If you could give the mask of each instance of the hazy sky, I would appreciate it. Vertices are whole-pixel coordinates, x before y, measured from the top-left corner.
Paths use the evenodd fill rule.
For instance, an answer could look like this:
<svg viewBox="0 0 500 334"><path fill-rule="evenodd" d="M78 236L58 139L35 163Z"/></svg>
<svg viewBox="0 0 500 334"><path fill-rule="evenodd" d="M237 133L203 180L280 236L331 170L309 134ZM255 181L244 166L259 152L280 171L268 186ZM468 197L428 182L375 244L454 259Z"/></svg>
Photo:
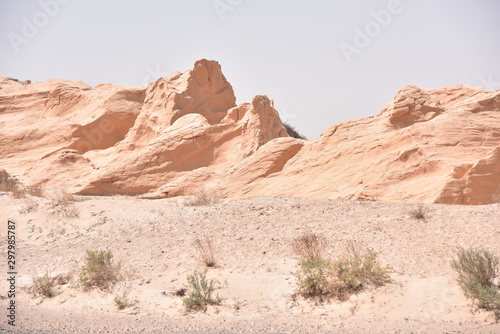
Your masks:
<svg viewBox="0 0 500 334"><path fill-rule="evenodd" d="M471 84L493 90L500 89L500 1L494 0L421 0L365 0L309 1L287 0L144 0L140 1L122 0L0 0L0 76L9 76L23 80L44 81L50 78L80 80L92 86L105 82L137 86L161 76L191 68L196 60L203 58L219 60L226 77L234 88L238 103L249 102L254 95L265 94L272 98L282 118L311 139L315 139L328 127L344 120L375 115L406 84L435 88L458 84Z"/></svg>

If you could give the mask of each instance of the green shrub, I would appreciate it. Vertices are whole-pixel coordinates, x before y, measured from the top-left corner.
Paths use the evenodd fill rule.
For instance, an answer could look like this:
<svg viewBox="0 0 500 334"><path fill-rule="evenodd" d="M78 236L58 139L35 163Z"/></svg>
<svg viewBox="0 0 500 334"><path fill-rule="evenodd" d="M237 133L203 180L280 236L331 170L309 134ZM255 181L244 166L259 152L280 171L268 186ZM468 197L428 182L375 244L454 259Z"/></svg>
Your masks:
<svg viewBox="0 0 500 334"><path fill-rule="evenodd" d="M329 294L331 285L329 279L331 267L330 268L330 263L318 257L302 260L301 268L295 275L297 279L297 289L300 294L305 297L321 297Z"/></svg>
<svg viewBox="0 0 500 334"><path fill-rule="evenodd" d="M115 266L112 262L112 256L111 251L107 250L106 251L100 250L86 250L87 254L84 265L81 269L80 280L83 284L85 288L99 287L104 289L119 280L120 276L119 271L119 266Z"/></svg>
<svg viewBox="0 0 500 334"><path fill-rule="evenodd" d="M498 273L499 269L499 259L492 253L484 249L465 249L461 247L456 250L456 255L452 260L451 266L457 272L458 276L457 280L467 297L471 298L477 303L478 307L493 312L497 321L500 321L500 295L497 288L494 284L494 280Z"/></svg>
<svg viewBox="0 0 500 334"><path fill-rule="evenodd" d="M372 250L368 249L362 252L351 245L347 250L346 254L340 257L332 263L333 279L332 288L332 292L337 299L346 300L351 294L361 290L365 286L370 284L376 286L382 285L389 281L389 274L387 270L382 267L377 260L377 253Z"/></svg>
<svg viewBox="0 0 500 334"><path fill-rule="evenodd" d="M199 309L206 310L207 305L215 305L220 304L221 298L217 295L214 299L212 295L214 290L214 286L215 282L213 279L207 280L206 275L206 270L202 273L194 271L194 274L188 276L187 280L191 290L188 295L188 296L183 299L183 303L188 310L195 309Z"/></svg>

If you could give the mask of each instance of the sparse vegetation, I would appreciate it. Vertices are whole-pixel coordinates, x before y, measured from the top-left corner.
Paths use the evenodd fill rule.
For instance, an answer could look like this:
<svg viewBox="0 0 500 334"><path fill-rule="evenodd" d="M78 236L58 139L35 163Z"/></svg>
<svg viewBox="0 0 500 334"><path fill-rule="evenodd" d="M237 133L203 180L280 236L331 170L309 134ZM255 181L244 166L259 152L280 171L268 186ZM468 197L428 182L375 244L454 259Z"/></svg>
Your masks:
<svg viewBox="0 0 500 334"><path fill-rule="evenodd" d="M79 211L74 202L76 201L75 196L67 191L65 188L56 190L51 196L52 202L52 208L56 211L63 216L68 217L79 217Z"/></svg>
<svg viewBox="0 0 500 334"><path fill-rule="evenodd" d="M210 192L206 190L201 190L200 192L194 195L190 196L190 197L185 203L186 206L208 206L217 204L222 200L214 193L216 192Z"/></svg>
<svg viewBox="0 0 500 334"><path fill-rule="evenodd" d="M194 240L193 245L198 255L198 259L208 267L214 267L216 263L215 261L214 248L212 242L210 238L207 237L203 239L197 238Z"/></svg>
<svg viewBox="0 0 500 334"><path fill-rule="evenodd" d="M18 212L22 214L33 212L35 212L38 210L39 204L37 201L31 198L28 198L23 200L23 205L19 211Z"/></svg>
<svg viewBox="0 0 500 334"><path fill-rule="evenodd" d="M307 140L307 138L299 133L294 127L289 124L285 122L282 123L286 130L289 136L295 138L306 140Z"/></svg>
<svg viewBox="0 0 500 334"><path fill-rule="evenodd" d="M370 249L361 251L351 244L347 249L345 254L341 256L332 263L332 293L337 299L344 300L348 299L350 295L361 290L367 285L381 286L389 281L389 272L379 264L377 260L377 253Z"/></svg>
<svg viewBox="0 0 500 334"><path fill-rule="evenodd" d="M40 296L45 297L53 297L54 295L53 287L54 287L56 279L51 277L48 272L43 276L41 277L34 277L33 280L33 285L27 290L36 297Z"/></svg>
<svg viewBox="0 0 500 334"><path fill-rule="evenodd" d="M215 281L213 279L207 280L206 275L207 271L201 272L194 272L194 274L188 276L187 280L191 291L189 293L187 297L183 298L183 302L187 310L191 310L195 309L206 310L207 305L216 305L221 303L221 299L218 295L214 298L212 295L214 290Z"/></svg>
<svg viewBox="0 0 500 334"><path fill-rule="evenodd" d="M310 260L321 259L323 254L326 247L326 241L324 237L318 234L310 232L306 232L292 240L292 247L295 253L303 259Z"/></svg>
<svg viewBox="0 0 500 334"><path fill-rule="evenodd" d="M478 307L493 312L497 323L500 319L500 295L498 291L498 287L494 285L494 280L499 272L499 258L490 252L484 249L466 249L461 247L457 249L456 254L451 263L452 268L457 272L458 276L457 280L467 297L471 298L477 303Z"/></svg>
<svg viewBox="0 0 500 334"><path fill-rule="evenodd" d="M120 270L119 265L112 264L112 255L110 250L87 250L86 253L85 263L81 269L80 280L86 289L89 289L94 287L98 287L102 289L106 289L120 279Z"/></svg>
<svg viewBox="0 0 500 334"><path fill-rule="evenodd" d="M413 219L422 220L426 220L426 209L422 203L419 203L416 207L416 208L410 211L410 214Z"/></svg>
<svg viewBox="0 0 500 334"><path fill-rule="evenodd" d="M379 286L384 284L389 281L389 274L387 270L381 267L377 260L377 253L369 249L361 251L352 245L348 247L344 255L340 256L336 259L332 260L325 259L323 255L325 242L317 234L307 233L300 236L293 241L292 245L295 252L302 257L301 268L296 274L297 282L297 292L305 297L333 297L340 300L346 300L352 294L362 290L365 286L370 285Z"/></svg>

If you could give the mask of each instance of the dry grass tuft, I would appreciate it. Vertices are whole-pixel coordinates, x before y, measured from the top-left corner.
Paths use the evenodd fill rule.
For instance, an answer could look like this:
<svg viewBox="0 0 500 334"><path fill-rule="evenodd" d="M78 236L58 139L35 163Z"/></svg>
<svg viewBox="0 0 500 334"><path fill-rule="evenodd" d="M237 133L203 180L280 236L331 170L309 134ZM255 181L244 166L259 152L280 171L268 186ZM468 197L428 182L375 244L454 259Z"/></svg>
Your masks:
<svg viewBox="0 0 500 334"><path fill-rule="evenodd" d="M23 200L23 205L20 210L18 210L19 213L24 214L38 211L39 203L35 200L32 198L27 198Z"/></svg>
<svg viewBox="0 0 500 334"><path fill-rule="evenodd" d="M318 234L310 232L306 232L292 240L292 247L295 254L299 256L303 259L309 260L320 259L323 257L327 243L325 238Z"/></svg>
<svg viewBox="0 0 500 334"><path fill-rule="evenodd" d="M52 202L52 208L57 211L57 213L63 216L68 217L79 217L79 211L75 204L76 199L74 195L70 193L64 188L56 190L51 196Z"/></svg>
<svg viewBox="0 0 500 334"><path fill-rule="evenodd" d="M418 203L416 208L410 211L410 214L413 219L422 220L426 221L426 216L427 212L426 208L422 203Z"/></svg>
<svg viewBox="0 0 500 334"><path fill-rule="evenodd" d="M193 246L197 252L199 261L203 263L208 267L214 267L216 263L215 260L214 248L211 239L207 237L203 239L198 238L197 237L193 243Z"/></svg>

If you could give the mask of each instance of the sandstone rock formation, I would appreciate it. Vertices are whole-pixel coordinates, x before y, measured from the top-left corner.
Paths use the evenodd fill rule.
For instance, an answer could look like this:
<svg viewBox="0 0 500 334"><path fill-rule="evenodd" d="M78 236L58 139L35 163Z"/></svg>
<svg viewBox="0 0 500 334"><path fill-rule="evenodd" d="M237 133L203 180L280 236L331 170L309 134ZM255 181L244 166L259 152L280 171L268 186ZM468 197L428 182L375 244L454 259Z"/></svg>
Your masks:
<svg viewBox="0 0 500 334"><path fill-rule="evenodd" d="M492 92L472 86L455 86L438 89L425 89L410 85L403 87L380 113L370 118L346 121L328 128L317 140L311 142L289 137L271 100L265 96L255 96L251 103L236 105L233 90L215 61L199 60L192 70L162 78L142 87L131 87L102 84L93 88L81 82L54 80L26 85L18 81L0 78L0 167L29 185L43 185L47 188L65 187L74 192L92 195L123 194L145 194L149 197L175 196L199 193L202 189L215 192L220 196L237 199L260 196L313 197L465 204L487 204L500 199L500 91Z"/></svg>

